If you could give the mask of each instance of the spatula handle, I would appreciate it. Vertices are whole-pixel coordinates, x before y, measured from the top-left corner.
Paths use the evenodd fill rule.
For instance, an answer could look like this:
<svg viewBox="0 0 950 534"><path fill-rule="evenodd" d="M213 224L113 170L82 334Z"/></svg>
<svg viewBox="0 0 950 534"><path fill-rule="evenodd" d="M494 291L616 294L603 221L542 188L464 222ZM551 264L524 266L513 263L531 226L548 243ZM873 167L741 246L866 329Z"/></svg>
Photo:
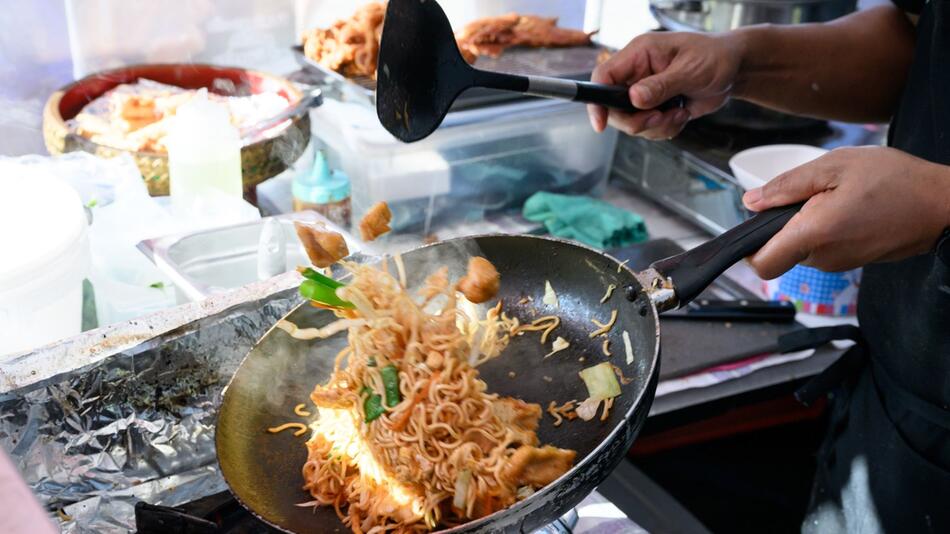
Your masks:
<svg viewBox="0 0 950 534"><path fill-rule="evenodd" d="M609 85L578 81L573 82L576 86L576 94L572 100L589 103L598 104L628 112L641 111L635 107L630 100L628 87ZM685 97L679 95L661 104L656 109L663 111L685 107Z"/></svg>
<svg viewBox="0 0 950 534"><path fill-rule="evenodd" d="M520 92L534 96L571 100L581 102L597 104L630 112L640 110L631 104L627 87L609 85L559 78L540 76L524 76L472 69L474 74L472 85L489 88ZM663 111L684 107L686 102L685 97L677 96L655 108Z"/></svg>

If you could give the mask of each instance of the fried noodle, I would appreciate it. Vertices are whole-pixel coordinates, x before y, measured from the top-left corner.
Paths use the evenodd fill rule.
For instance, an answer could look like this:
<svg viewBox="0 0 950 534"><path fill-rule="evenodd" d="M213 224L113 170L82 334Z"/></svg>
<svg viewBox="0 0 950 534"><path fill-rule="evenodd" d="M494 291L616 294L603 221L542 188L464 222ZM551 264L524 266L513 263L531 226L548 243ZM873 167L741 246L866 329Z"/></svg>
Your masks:
<svg viewBox="0 0 950 534"><path fill-rule="evenodd" d="M355 305L355 309L335 311L348 333L348 346L338 354L330 381L316 387L310 397L320 412L307 445L308 459L302 470L305 488L312 496L314 505L333 506L342 521L355 532L416 532L463 523L506 507L559 477L571 467L576 452L547 446L540 447L536 433L542 412L541 406L487 392L487 384L479 378L478 365L501 354L518 324L501 313L500 303L480 319L463 310L445 269L433 273L413 296L391 274L367 265L345 264L353 275L351 283L337 290L337 295ZM380 404L383 392L389 399L385 369L394 366L398 376L398 402ZM318 337L340 330L332 324L317 330L281 327L291 333Z"/></svg>

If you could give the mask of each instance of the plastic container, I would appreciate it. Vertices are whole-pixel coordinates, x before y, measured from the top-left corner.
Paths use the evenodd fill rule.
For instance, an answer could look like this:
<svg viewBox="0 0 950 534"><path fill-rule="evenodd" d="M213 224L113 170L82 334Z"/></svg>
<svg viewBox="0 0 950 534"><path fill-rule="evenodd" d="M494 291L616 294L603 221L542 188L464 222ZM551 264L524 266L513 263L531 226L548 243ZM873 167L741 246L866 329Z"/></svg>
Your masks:
<svg viewBox="0 0 950 534"><path fill-rule="evenodd" d="M3 167L0 171L0 197L9 199L0 215L0 248L3 252L3 259L0 263L0 356L35 348L60 339L80 333L82 321L83 280L88 274L90 258L86 215L78 193L62 180L41 175L18 175L10 171L11 167Z"/></svg>
<svg viewBox="0 0 950 534"><path fill-rule="evenodd" d="M861 275L861 269L830 274L811 267L798 265L777 279L762 282L762 290L769 299L790 301L794 303L799 311L815 315L830 316L851 316L855 314ZM767 145L741 151L730 159L729 164L739 184L746 190L761 186L781 174L819 157L828 151L822 148L806 145Z"/></svg>
<svg viewBox="0 0 950 534"><path fill-rule="evenodd" d="M328 101L312 113L313 133L325 144L332 167L340 167L349 175L352 191L353 219L357 221L374 202L386 200L393 214L392 227L395 233L407 233L430 236L446 225L475 221L494 214L518 213L525 200L532 194L541 190L570 194L600 194L604 189L618 133L612 129L599 135L591 130L584 106L576 103L545 100L527 100L521 102L450 113L439 129L426 139L410 144L399 142L381 127L374 110L359 105Z"/></svg>

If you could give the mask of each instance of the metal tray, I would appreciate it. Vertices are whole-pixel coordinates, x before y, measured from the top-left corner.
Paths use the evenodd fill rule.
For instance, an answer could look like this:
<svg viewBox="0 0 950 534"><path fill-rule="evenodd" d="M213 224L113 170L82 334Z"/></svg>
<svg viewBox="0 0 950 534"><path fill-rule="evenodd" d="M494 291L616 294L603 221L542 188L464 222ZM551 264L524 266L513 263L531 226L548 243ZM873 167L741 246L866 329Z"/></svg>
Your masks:
<svg viewBox="0 0 950 534"><path fill-rule="evenodd" d="M249 223L163 237L141 241L137 247L164 273L174 282L180 302L202 300L211 295L232 290L257 281L257 261L259 241L266 218ZM321 222L331 230L342 234L351 253L359 252L364 246L344 229L339 227L315 212L303 211L272 217L281 224L286 253L285 265L288 271L294 270L298 265L310 265L306 254L296 235L293 225L293 221Z"/></svg>
<svg viewBox="0 0 950 534"><path fill-rule="evenodd" d="M569 79L589 80L592 71L603 48L596 45L558 48L510 48L497 58L479 57L474 65L481 69L514 74L550 76ZM375 106L376 81L368 77L349 78L327 68L305 56L302 45L292 46L296 60L306 72L319 78L326 83L336 86L349 96ZM517 93L480 88L466 90L457 100L450 110L455 111L492 105L504 102L534 98Z"/></svg>

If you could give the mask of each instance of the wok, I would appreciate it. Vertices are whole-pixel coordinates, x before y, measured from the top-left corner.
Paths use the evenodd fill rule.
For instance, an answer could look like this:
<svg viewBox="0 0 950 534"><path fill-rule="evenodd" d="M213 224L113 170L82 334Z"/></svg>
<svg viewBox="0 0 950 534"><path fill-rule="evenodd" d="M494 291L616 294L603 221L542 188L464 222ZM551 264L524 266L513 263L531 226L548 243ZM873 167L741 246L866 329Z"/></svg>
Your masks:
<svg viewBox="0 0 950 534"><path fill-rule="evenodd" d="M541 442L576 450L578 461L569 472L528 498L504 510L454 528L447 532L526 532L552 521L577 504L606 477L626 453L649 413L658 379L660 339L658 313L688 302L731 265L758 249L790 219L799 205L764 212L699 247L653 264L650 268L637 274L604 253L573 243L545 237L498 235L472 237L437 243L402 254L410 288L418 286L437 266L448 265L453 280L464 274L469 256L482 255L494 264L502 277L500 297L507 312L525 322L544 314L531 308L541 301L547 279L559 297L561 325L554 333L569 340L571 348L542 361L547 350L532 333L514 338L501 356L478 367L490 391L542 404L587 398L586 390L577 372L607 359L601 352L601 340L590 340L591 318L606 322L612 309L619 310L617 321L609 333L613 355L610 359L631 381L623 387L606 422L574 420L555 428L549 416L543 416L538 433ZM313 509L294 506L311 499L302 489L301 468L306 459L305 436L295 437L289 431L271 435L264 430L289 421L310 422L292 413L296 403L308 403L314 385L328 380L335 355L346 343L345 332L319 342L296 340L280 329L272 328L248 355L225 390L216 428L217 454L223 476L237 499L252 513L270 525L291 533L345 531L331 507ZM336 319L330 312L302 304L284 318L302 327L320 327ZM628 332L635 358L626 364L622 332ZM618 287L609 300L599 303L610 283ZM484 314L491 302L479 308ZM529 295L534 303L522 300Z"/></svg>

